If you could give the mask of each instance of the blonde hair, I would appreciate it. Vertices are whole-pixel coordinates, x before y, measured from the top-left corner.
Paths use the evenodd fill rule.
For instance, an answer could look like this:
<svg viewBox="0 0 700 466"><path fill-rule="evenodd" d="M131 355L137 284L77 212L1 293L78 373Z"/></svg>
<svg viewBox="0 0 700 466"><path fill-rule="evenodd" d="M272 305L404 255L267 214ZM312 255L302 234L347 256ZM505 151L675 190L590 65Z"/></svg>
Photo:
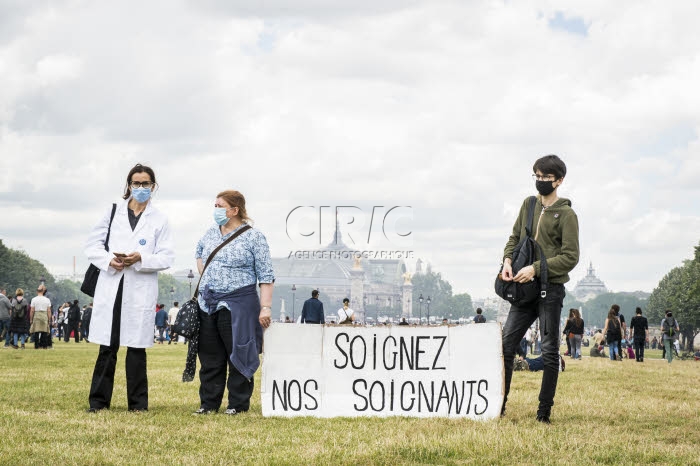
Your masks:
<svg viewBox="0 0 700 466"><path fill-rule="evenodd" d="M23 289L19 288L17 288L15 292L15 295L18 296L23 296L24 294L24 293Z"/></svg>
<svg viewBox="0 0 700 466"><path fill-rule="evenodd" d="M248 216L245 205L245 198L242 193L236 190L226 190L219 193L216 197L222 199L233 208L234 207L238 207L238 216L242 221L252 225L253 222L251 218Z"/></svg>

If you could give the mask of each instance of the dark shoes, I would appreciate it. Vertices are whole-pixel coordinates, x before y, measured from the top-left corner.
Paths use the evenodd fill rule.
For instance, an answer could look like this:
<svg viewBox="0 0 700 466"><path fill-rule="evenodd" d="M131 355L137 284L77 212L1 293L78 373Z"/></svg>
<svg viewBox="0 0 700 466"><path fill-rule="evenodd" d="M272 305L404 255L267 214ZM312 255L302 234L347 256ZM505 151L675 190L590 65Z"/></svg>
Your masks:
<svg viewBox="0 0 700 466"><path fill-rule="evenodd" d="M106 408L95 408L91 407L86 410L87 413L96 413L103 410L108 409Z"/></svg>
<svg viewBox="0 0 700 466"><path fill-rule="evenodd" d="M545 424L551 424L550 418L549 415L540 415L538 414L536 419L538 423L539 422Z"/></svg>

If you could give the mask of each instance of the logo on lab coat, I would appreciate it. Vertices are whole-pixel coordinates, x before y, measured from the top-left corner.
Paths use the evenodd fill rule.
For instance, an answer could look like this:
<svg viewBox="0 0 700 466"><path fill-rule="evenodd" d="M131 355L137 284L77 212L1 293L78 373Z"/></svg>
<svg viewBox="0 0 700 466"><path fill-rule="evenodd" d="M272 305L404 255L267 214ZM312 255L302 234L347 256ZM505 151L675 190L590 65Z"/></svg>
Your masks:
<svg viewBox="0 0 700 466"><path fill-rule="evenodd" d="M146 244L146 240L144 239L140 239L139 242L140 245L143 246Z"/></svg>

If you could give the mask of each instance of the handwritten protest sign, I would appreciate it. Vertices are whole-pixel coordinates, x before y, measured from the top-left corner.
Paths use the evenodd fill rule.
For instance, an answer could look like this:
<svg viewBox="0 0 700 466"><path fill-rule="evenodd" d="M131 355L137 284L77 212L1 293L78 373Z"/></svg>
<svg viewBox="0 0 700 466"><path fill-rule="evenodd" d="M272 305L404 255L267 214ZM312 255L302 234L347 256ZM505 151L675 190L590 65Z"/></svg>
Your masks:
<svg viewBox="0 0 700 466"><path fill-rule="evenodd" d="M264 416L314 416L319 417L358 416L466 417L474 419L488 419L498 417L503 399L504 379L500 323L462 326L420 327L393 326L365 327L288 324L274 324L266 330L262 371L262 410Z"/></svg>

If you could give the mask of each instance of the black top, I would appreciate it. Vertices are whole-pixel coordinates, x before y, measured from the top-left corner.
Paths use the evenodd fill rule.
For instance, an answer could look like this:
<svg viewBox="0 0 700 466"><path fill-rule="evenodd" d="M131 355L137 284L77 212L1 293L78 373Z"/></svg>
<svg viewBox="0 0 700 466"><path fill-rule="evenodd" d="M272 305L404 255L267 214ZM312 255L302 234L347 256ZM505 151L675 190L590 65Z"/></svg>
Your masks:
<svg viewBox="0 0 700 466"><path fill-rule="evenodd" d="M630 327L635 338L644 338L646 335L645 329L646 331L648 328L648 322L646 317L640 315L632 318L631 320Z"/></svg>
<svg viewBox="0 0 700 466"><path fill-rule="evenodd" d="M583 335L584 331L584 322L582 318L580 321L580 325L576 325L576 321L572 318L567 321L566 327L568 328L569 332L578 335Z"/></svg>
<svg viewBox="0 0 700 466"><path fill-rule="evenodd" d="M128 216L130 224L132 231L135 229L141 216L143 214L143 210L139 215L135 215L133 210L129 208L128 209Z"/></svg>
<svg viewBox="0 0 700 466"><path fill-rule="evenodd" d="M620 313L618 313L617 317L618 317L621 324L625 324L625 320L624 315L623 315Z"/></svg>

